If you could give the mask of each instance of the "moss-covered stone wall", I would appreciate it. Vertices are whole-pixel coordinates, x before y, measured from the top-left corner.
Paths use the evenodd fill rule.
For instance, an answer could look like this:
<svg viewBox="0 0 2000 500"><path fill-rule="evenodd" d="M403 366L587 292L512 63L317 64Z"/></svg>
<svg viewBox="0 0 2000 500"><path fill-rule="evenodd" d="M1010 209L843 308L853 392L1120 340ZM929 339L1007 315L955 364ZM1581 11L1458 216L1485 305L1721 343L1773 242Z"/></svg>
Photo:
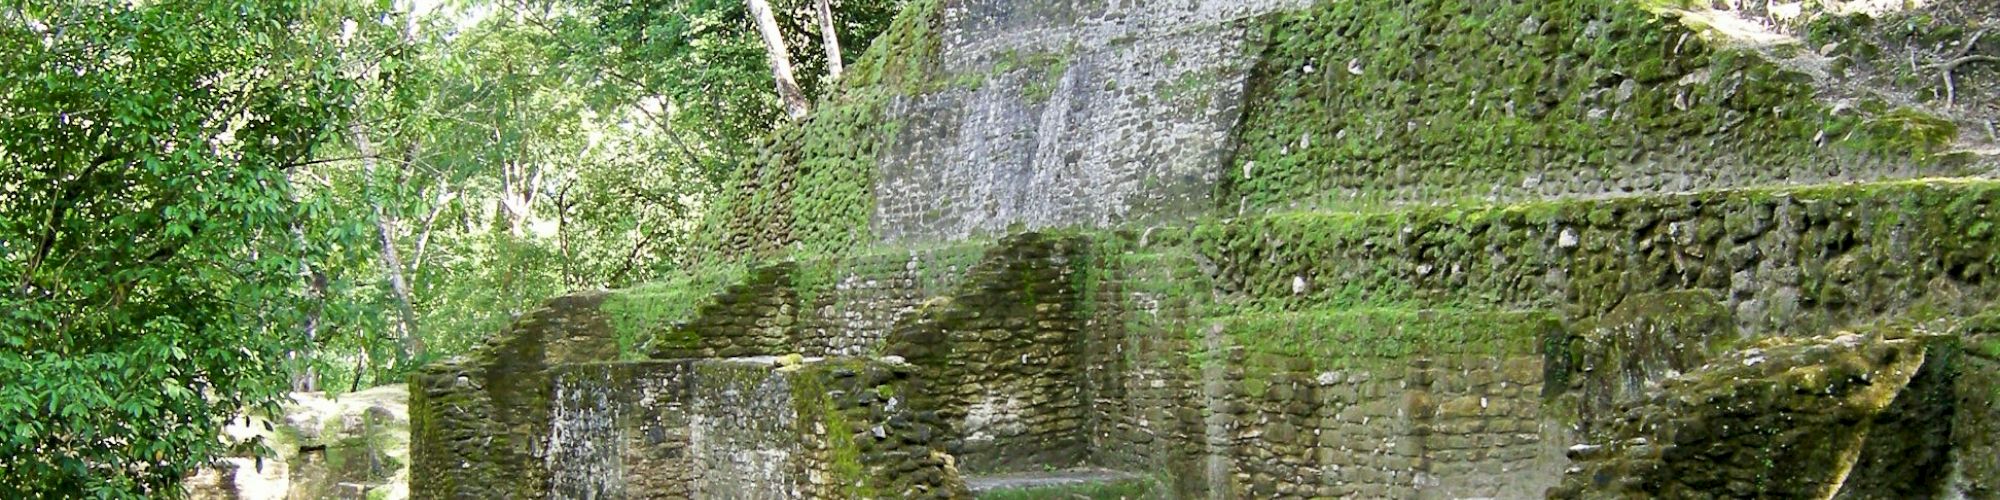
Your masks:
<svg viewBox="0 0 2000 500"><path fill-rule="evenodd" d="M648 332L651 357L657 359L735 357L780 355L794 351L797 316L797 299L790 282L798 266L790 263L780 263L751 269L743 281L729 285L714 296L701 298L702 302L690 318L683 322L665 323L663 319L632 327Z"/></svg>
<svg viewBox="0 0 2000 500"><path fill-rule="evenodd" d="M1199 498L1208 496L1204 459L1208 454L1204 424L1209 401L1204 398L1201 366L1190 355L1204 350L1201 333L1212 286L1191 252L1139 247L1129 238L1114 237L1095 240L1083 279L1087 296L1083 349L1084 395L1090 406L1086 426L1091 464L1118 470L1146 472L1161 483L1159 494Z"/></svg>
<svg viewBox="0 0 2000 500"><path fill-rule="evenodd" d="M875 242L869 222L877 204L874 189L880 156L897 138L904 123L886 111L892 103L935 87L934 73L943 1L935 0L907 2L890 27L855 63L842 88L817 104L811 115L801 122L782 124L760 148L759 156L739 164L703 217L703 244L711 262L730 262L752 257L773 257L796 248L821 253L839 253Z"/></svg>
<svg viewBox="0 0 2000 500"><path fill-rule="evenodd" d="M1091 261L1085 370L1093 464L1121 469L1163 472L1179 497L1210 495L1533 496L1557 482L1569 461L1561 452L1622 404L1633 404L1670 376L1692 370L1757 338L1820 334L1842 325L1947 320L1981 310L1994 297L1993 184L1985 181L1929 181L1763 190L1355 214L1295 213L1206 222L1184 231L1172 229L1098 236Z"/></svg>
<svg viewBox="0 0 2000 500"><path fill-rule="evenodd" d="M843 356L867 356L880 354L896 324L913 315L919 306L927 300L951 294L985 256L993 242L975 240L950 245L908 248L884 248L840 256L821 257L802 261L793 281L802 305L797 348L799 352Z"/></svg>
<svg viewBox="0 0 2000 500"><path fill-rule="evenodd" d="M1597 200L1362 213L1309 213L1281 214L1200 226L1192 237L1218 268L1222 287L1246 301L1281 309L1416 304L1481 308L1533 308L1554 310L1571 320L1590 320L1643 293L1688 289L1710 290L1721 298L1746 336L1821 331L1832 326L1919 308L1933 314L1966 313L1995 294L2000 184L1991 181L1935 180L1778 189L1759 189Z"/></svg>
<svg viewBox="0 0 2000 500"><path fill-rule="evenodd" d="M1956 124L1924 111L1881 104L1843 107L1820 103L1812 76L1767 60L1752 47L1739 47L1689 28L1665 2L1610 0L1423 0L1403 2L1326 2L1273 20L1250 84L1238 151L1218 203L1235 210L1366 209L1388 205L1511 201L1704 190L1734 187L1969 174L1962 162L1936 158L1956 137Z"/></svg>
<svg viewBox="0 0 2000 500"><path fill-rule="evenodd" d="M499 333L469 357L426 367L410 380L411 496L418 498L541 498L548 495L549 470L544 465L553 399L549 368L557 364L616 359L617 346L608 317L600 310L605 294L584 294L553 299Z"/></svg>
<svg viewBox="0 0 2000 500"><path fill-rule="evenodd" d="M894 324L914 313L921 302L950 293L986 255L990 242L974 241L950 245L923 247L880 247L850 254L813 256L750 266L746 271L728 273L738 281L711 284L700 282L670 284L665 291L649 287L613 293L608 302L621 338L636 339L629 342L652 359L799 355L810 356L868 356L880 354ZM667 292L703 286L713 291L706 296ZM678 301L678 308L656 305Z"/></svg>
<svg viewBox="0 0 2000 500"><path fill-rule="evenodd" d="M1964 320L2000 299L2000 183L1967 145L1966 114L1899 97L1861 98L1796 60L1813 47L1739 45L1712 6L1648 0L1036 2L915 1L808 120L781 125L758 158L744 163L706 216L705 266L656 286L568 299L522 321L475 358L430 369L412 383L420 492L516 497L662 492L700 497L963 497L962 476L1088 467L1134 472L1157 498L1512 497L1713 491L1750 496L1842 487L1849 496L1993 495L1995 321ZM1879 324L1947 336L1952 349L1861 348L1802 340ZM1898 361L1826 351L1923 353L1930 367L1887 392L1851 384L1854 373L1903 374ZM652 403L620 372L687 366ZM1689 433L1664 436L1710 455L1672 455L1629 439L1667 428ZM1801 419L1797 434L1707 433L1712 422L1741 421L1776 429ZM1804 24L1815 45L1839 43L1840 25ZM1820 464L1792 476L1764 462L1796 459ZM1781 365L1752 363L1762 349L1798 354ZM1712 408L1677 398L1721 392L1730 404ZM1742 375L1727 383L1687 379L1700 372ZM1961 33L1920 38L1943 44L1977 39ZM1563 474L1574 464L1610 476ZM1945 476L1916 490L1906 478ZM1803 387L1831 392L1762 397Z"/></svg>
<svg viewBox="0 0 2000 500"><path fill-rule="evenodd" d="M946 452L946 424L931 409L935 404L919 389L915 376L917 368L908 364L848 358L808 364L789 375L796 410L802 421L814 423L801 429L803 448L811 459L807 468L812 497L844 499L885 498L968 498L967 488L952 456Z"/></svg>
<svg viewBox="0 0 2000 500"><path fill-rule="evenodd" d="M540 379L549 383L546 420L507 427L456 403L493 399L474 390L447 391L412 408L432 419L417 435L442 437L415 445L422 453L411 490L414 498L965 498L965 486L944 448L942 425L910 382L915 368L907 364L850 358L819 360L797 356L560 364L551 366ZM482 449L511 441L525 441L535 449L525 460L504 448Z"/></svg>
<svg viewBox="0 0 2000 500"><path fill-rule="evenodd" d="M1929 348L1925 339L1845 333L1820 337L1768 339L1713 364L1672 379L1646 404L1631 405L1592 434L1591 442L1569 450L1578 465L1550 495L1555 498L1639 498L1719 495L1808 498L1934 498L1942 495L1952 409L1944 350Z"/></svg>
<svg viewBox="0 0 2000 500"><path fill-rule="evenodd" d="M555 498L687 498L700 477L687 461L697 443L691 441L690 417L695 411L691 391L697 381L694 362L682 361L565 364L551 368L552 397L545 455L548 472L548 495Z"/></svg>
<svg viewBox="0 0 2000 500"><path fill-rule="evenodd" d="M1955 377L1950 389L1955 410L1949 430L1952 471L1948 483L1949 492L1963 495L1967 498L2000 498L2000 460L1990 459L2000 455L2000 310L1990 310L1969 319L1951 336L1959 343L1950 367Z"/></svg>
<svg viewBox="0 0 2000 500"><path fill-rule="evenodd" d="M1081 465L1086 455L1082 430L1085 419L1079 372L1080 293L1072 279L1074 260L1082 256L1081 239L1029 232L1002 240L962 283L954 295L923 304L915 317L899 325L890 337L886 352L903 358L922 369L923 391L936 400L938 413L950 427L951 452L968 472L1001 472Z"/></svg>
<svg viewBox="0 0 2000 500"><path fill-rule="evenodd" d="M1202 362L1221 365L1223 383L1207 386L1231 446L1225 458L1231 473L1226 489L1237 497L1307 496L1410 497L1421 494L1448 497L1505 497L1531 495L1550 485L1556 465L1544 460L1550 447L1543 434L1541 340L1559 331L1559 324L1548 314L1437 310L1432 311L1364 310L1246 315L1222 319L1214 325L1224 342Z"/></svg>
<svg viewBox="0 0 2000 500"><path fill-rule="evenodd" d="M1246 18L1304 3L1296 0L1209 0L1160 3L1036 0L948 2L943 9L936 89L899 101L890 110L903 127L894 145L881 156L874 187L874 232L890 241L936 241L1006 233L1014 226L1036 229L1184 219L1208 212L1210 194L1230 150L1230 132L1241 113L1243 80L1249 65Z"/></svg>

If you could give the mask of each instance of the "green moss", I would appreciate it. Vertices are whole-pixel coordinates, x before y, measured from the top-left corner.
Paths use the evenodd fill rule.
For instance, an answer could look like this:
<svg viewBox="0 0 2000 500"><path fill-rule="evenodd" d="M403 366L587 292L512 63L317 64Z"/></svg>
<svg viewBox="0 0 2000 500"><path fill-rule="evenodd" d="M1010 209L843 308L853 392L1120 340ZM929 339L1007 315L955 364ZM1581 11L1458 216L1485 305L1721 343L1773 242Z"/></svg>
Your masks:
<svg viewBox="0 0 2000 500"><path fill-rule="evenodd" d="M1060 85L1074 57L1075 45L1062 51L1037 53L1027 58L1026 64L1029 69L1036 72L1023 88L1023 98L1027 103L1036 104L1046 102ZM996 64L996 71L1005 72L999 69Z"/></svg>
<svg viewBox="0 0 2000 500"><path fill-rule="evenodd" d="M605 299L601 307L612 327L617 340L620 358L627 360L644 359L647 353L659 348L696 348L700 340L692 332L674 326L692 320L695 312L727 287L742 281L747 274L745 265L730 263L721 263L670 277L666 280L615 292Z"/></svg>
<svg viewBox="0 0 2000 500"><path fill-rule="evenodd" d="M1494 312L1447 310L1405 310L1385 309L1321 311L1298 313L1244 313L1218 321L1231 347L1241 348L1246 355L1245 383L1263 380L1269 373L1297 366L1301 360L1314 371L1398 365L1423 356L1498 358L1539 355L1541 341L1561 325L1554 315L1540 312Z"/></svg>
<svg viewBox="0 0 2000 500"><path fill-rule="evenodd" d="M1236 220L1208 220L1197 225L1191 238L1201 254L1219 267L1220 287L1240 293L1248 307L1279 310L1333 307L1364 308L1569 308L1581 318L1604 312L1630 294L1674 288L1726 288L1725 233L1740 234L1758 224L1752 214L1772 214L1780 208L1798 212L1826 230L1795 227L1807 245L1869 249L1837 262L1817 262L1801 283L1815 302L1836 305L1860 298L1849 282L1879 273L1896 276L1947 271L1967 276L1989 276L2000 262L1990 251L2000 247L2000 235L1978 230L2000 202L2000 183L1988 181L1899 181L1803 188L1767 188L1593 200L1565 200L1494 206L1453 206L1382 212L1338 213L1315 212L1281 213ZM1673 238L1686 238L1689 251L1703 251L1700 259L1650 252L1634 253L1634 245L1660 245ZM1657 226L1665 213L1684 221L1673 228ZM1905 249L1900 242L1917 234L1923 250ZM1563 269L1563 282L1548 282L1544 276L1552 269Z"/></svg>
<svg viewBox="0 0 2000 500"><path fill-rule="evenodd" d="M854 64L846 74L851 88L885 86L899 90L906 94L921 93L932 89L932 74L941 45L940 38L943 8L943 0L914 0L904 4L903 9L884 32Z"/></svg>
<svg viewBox="0 0 2000 500"><path fill-rule="evenodd" d="M1124 350L1128 365L1168 369L1202 365L1220 359L1206 350L1182 347L1201 345L1203 319L1224 313L1228 308L1210 301L1216 286L1201 269L1199 258L1184 249L1168 247L1126 251L1108 256L1106 264L1120 279L1121 294L1118 298L1123 331L1137 333L1140 344ZM1141 356L1141 352L1179 352L1182 356ZM1154 344L1161 342L1175 342L1173 347Z"/></svg>
<svg viewBox="0 0 2000 500"><path fill-rule="evenodd" d="M2000 360L2000 308L1996 308L1972 316L1964 320L1955 334L1966 343L1966 351L1972 354L1995 360Z"/></svg>
<svg viewBox="0 0 2000 500"><path fill-rule="evenodd" d="M871 473L863 460L866 452L853 436L859 428L833 398L834 393L842 393L827 383L833 370L863 370L863 363L856 360L831 360L801 367L789 375L794 405L803 429L814 429L817 424L825 429L820 446L828 467L829 481L843 498L882 498L879 487L886 479Z"/></svg>
<svg viewBox="0 0 2000 500"><path fill-rule="evenodd" d="M1164 101L1175 102L1191 98L1196 100L1185 104L1191 108L1200 109L1208 107L1213 94L1204 90L1215 88L1219 77L1217 70L1195 70L1182 73L1173 80L1161 85L1158 89L1160 99Z"/></svg>
<svg viewBox="0 0 2000 500"><path fill-rule="evenodd" d="M821 101L811 115L802 122L782 124L758 147L760 154L728 180L705 212L700 245L709 261L765 257L797 248L832 254L874 239L869 229L875 201L872 191L878 154L898 137L902 123L884 119L884 109L893 96L918 94L937 90L950 82L935 75L942 7L940 0L924 0L907 3L903 12L848 72L846 85Z"/></svg>
<svg viewBox="0 0 2000 500"><path fill-rule="evenodd" d="M1846 141L1857 148L1877 154L1928 158L1944 150L1958 136L1958 128L1955 123L1914 108L1902 107L1862 121L1848 135Z"/></svg>
<svg viewBox="0 0 2000 500"><path fill-rule="evenodd" d="M838 252L827 252L804 249L792 253L788 258L799 263L800 270L792 281L802 298L817 297L831 289L841 277L852 275L864 278L890 278L885 273L912 270L916 273L917 285L926 294L933 295L947 292L946 280L962 275L982 258L994 242L984 239L974 238L943 243L872 243ZM894 269L864 269L857 267L896 260ZM900 267L910 260L919 261L913 270ZM810 304L813 300L802 300Z"/></svg>
<svg viewBox="0 0 2000 500"><path fill-rule="evenodd" d="M1270 20L1262 53L1251 77L1236 163L1228 170L1221 202L1255 210L1280 210L1303 206L1356 210L1393 204L1529 199L1556 194L1595 194L1662 187L1635 182L1656 165L1697 170L1714 164L1724 186L1788 181L1839 174L1829 167L1857 155L1875 155L1890 163L1930 162L1950 131L1946 124L1908 112L1851 111L1838 115L1815 100L1811 79L1746 50L1710 48L1669 10L1683 2L1610 0L1510 1L1421 0L1406 2L1327 2Z"/></svg>
<svg viewBox="0 0 2000 500"><path fill-rule="evenodd" d="M1693 347L1699 347L1698 352L1711 356L1720 354L1736 347L1734 332L1730 313L1719 295L1707 290L1675 290L1665 292L1636 294L1628 296L1616 307L1595 321L1601 325L1618 325L1622 327L1641 327L1649 330L1668 329L1679 335L1707 335L1703 337L1683 339L1705 342L1699 346L1657 346L1677 351Z"/></svg>

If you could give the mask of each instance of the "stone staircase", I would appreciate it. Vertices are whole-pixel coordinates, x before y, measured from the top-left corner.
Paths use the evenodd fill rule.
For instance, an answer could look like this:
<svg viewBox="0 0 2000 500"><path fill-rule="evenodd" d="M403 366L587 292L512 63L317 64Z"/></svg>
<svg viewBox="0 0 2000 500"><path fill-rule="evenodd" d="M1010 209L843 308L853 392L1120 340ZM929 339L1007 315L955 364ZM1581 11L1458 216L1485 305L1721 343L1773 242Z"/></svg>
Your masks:
<svg viewBox="0 0 2000 500"><path fill-rule="evenodd" d="M731 435L709 420L715 460L669 487L627 482L622 493L683 491L869 498L915 494L1009 498L1244 498L1641 497L1715 488L1737 494L1917 493L1878 445L1939 427L1905 427L1904 395L1951 393L1955 408L1991 408L1996 349L1934 350L1923 335L1824 335L1876 325L1940 325L1981 312L2000 296L2000 191L1979 111L1992 109L1992 84L1969 70L1948 104L1917 95L1931 90L1870 76L1836 89L1838 58L1880 77L1893 61L1814 46L1824 24L1760 25L1755 11L1663 10L1661 2L1429 2L1254 2L1255 17L1233 2L1108 7L978 2L933 11L950 86L893 98L879 119L900 124L876 163L803 158L767 171L873 164L873 199L841 213L870 211L882 248L763 262L668 325L663 314L608 329L592 297L562 299L513 328L479 360L427 371L416 383L418 490L500 475L529 492L566 459L547 448L552 410L581 410L591 399L549 399L578 373L705 365L714 375L587 383L634 410L599 427L563 425L608 435L581 457L639 472L676 454L631 414L728 415L732 422L793 419L782 442ZM1954 415L1944 454L1954 493L1991 496L1992 411ZM829 384L746 414L726 405L672 407L674 390L728 402L775 381ZM652 341L654 361L606 364L607 331L634 328ZM1760 431L1798 420L1794 434L1709 432L1717 421L1763 422ZM1936 36L1924 54L1983 46L1961 33ZM1837 35L1885 49L1891 25ZM861 202L782 192L788 207ZM1948 385L1916 367L1962 358ZM1788 483L1776 466L1795 457L1817 465ZM1042 7L1081 23L1037 32ZM823 356L808 377L768 365ZM1992 331L1967 328L1950 337L1985 346ZM789 208L757 216L817 223ZM758 248L795 246L789 228ZM1081 48L1041 47L1048 32ZM797 457L790 470L759 457ZM499 435L494 454L472 442Z"/></svg>

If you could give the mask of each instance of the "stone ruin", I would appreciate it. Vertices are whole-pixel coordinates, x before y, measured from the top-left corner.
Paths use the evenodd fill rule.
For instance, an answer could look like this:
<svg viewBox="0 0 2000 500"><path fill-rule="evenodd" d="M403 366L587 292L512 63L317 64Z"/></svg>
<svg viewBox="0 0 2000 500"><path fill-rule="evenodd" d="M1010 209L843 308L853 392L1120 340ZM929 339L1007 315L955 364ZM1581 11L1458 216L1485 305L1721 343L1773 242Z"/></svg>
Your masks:
<svg viewBox="0 0 2000 500"><path fill-rule="evenodd" d="M2000 37L1972 36L2000 13L1973 1L1874 11L1837 1L1782 8L1720 1L1689 8L1622 0L1215 1L1147 2L916 0L811 119L784 127L713 205L704 227L712 257L654 286L554 298L463 359L427 368L410 383L413 498L1301 498L2000 497L1999 387L2000 187L1989 118L2000 114L1994 68L1964 68L1945 103L1930 73L1900 79L1885 47L1935 47L1942 54L2000 49Z"/></svg>

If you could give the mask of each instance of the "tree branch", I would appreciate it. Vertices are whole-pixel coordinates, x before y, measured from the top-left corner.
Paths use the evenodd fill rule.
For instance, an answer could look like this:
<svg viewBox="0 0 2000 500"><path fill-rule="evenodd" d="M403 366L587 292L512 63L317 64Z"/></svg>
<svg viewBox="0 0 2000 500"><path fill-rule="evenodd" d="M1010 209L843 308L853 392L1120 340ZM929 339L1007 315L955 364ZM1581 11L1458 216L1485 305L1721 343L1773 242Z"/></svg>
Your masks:
<svg viewBox="0 0 2000 500"><path fill-rule="evenodd" d="M714 167L692 151L678 131L653 113L641 107L634 106L644 115L666 134L679 151L692 164L705 167L711 171L715 171ZM636 87L651 96L664 98L666 95L634 77L622 73L607 64L592 65L600 74ZM529 24L541 29L564 48L565 52L575 54L586 53L579 50L560 37L558 32L538 18L533 16L522 15L509 3L507 8Z"/></svg>
<svg viewBox="0 0 2000 500"><path fill-rule="evenodd" d="M434 223L444 210L457 196L457 192L450 190L447 179L439 179L439 192L430 210L422 220L415 245L411 273L418 273L424 268L426 259L428 244L433 229Z"/></svg>
<svg viewBox="0 0 2000 500"><path fill-rule="evenodd" d="M374 155L359 155L345 157L320 159L305 161L292 162L278 166L278 170L290 170L294 168L333 163L354 161L375 160L383 160L387 159Z"/></svg>
<svg viewBox="0 0 2000 500"><path fill-rule="evenodd" d="M29 260L17 286L24 288L30 284L42 265L53 250L59 238L60 230L70 208L75 204L76 198L84 192L84 188L100 168L124 156L120 154L104 153L93 159L77 177L66 186L62 195L54 200L44 226L44 232L38 241L36 253Z"/></svg>
<svg viewBox="0 0 2000 500"><path fill-rule="evenodd" d="M1956 92L1955 79L1955 72L1961 65L1978 62L2000 62L2000 57L1977 55L1969 55L1987 32L1983 28L1971 36L1954 55L1952 59L1924 66L1925 69L1942 69L1941 77L1945 84L1947 92L1946 106L1951 107L1955 105Z"/></svg>
<svg viewBox="0 0 2000 500"><path fill-rule="evenodd" d="M638 262L638 258L642 251L651 244L653 237L652 233L642 231L640 240L633 247L621 264L620 269L613 274L607 285L615 286L624 282L631 272L635 269Z"/></svg>

